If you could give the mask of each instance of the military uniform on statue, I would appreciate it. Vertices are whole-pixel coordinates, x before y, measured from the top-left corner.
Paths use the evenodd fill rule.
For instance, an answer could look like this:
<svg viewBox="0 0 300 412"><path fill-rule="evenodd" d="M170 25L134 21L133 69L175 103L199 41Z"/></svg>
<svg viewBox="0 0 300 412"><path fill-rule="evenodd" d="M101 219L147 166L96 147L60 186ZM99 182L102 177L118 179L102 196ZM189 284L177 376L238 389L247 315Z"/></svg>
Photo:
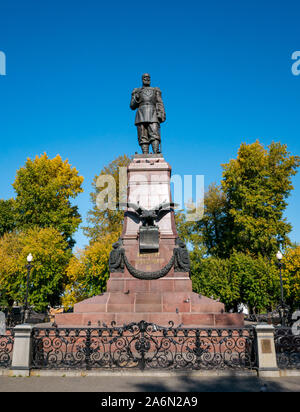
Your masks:
<svg viewBox="0 0 300 412"><path fill-rule="evenodd" d="M143 86L142 88L136 88L133 90L130 104L130 108L133 110L138 109L136 114L135 123L138 133L138 141L144 155L149 153L149 145L152 145L153 153L159 153L160 151L159 147L161 142L160 129L160 123L164 122L166 119L165 111L160 89L156 87L150 87L150 75L146 73L142 76Z"/></svg>

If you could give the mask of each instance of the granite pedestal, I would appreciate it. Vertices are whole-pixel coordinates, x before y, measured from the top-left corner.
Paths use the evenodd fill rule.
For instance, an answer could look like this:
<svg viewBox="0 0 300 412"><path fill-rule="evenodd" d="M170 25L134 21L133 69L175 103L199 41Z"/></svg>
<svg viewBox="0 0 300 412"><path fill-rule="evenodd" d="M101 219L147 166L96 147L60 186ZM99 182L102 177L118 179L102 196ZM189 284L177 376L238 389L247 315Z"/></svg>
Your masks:
<svg viewBox="0 0 300 412"><path fill-rule="evenodd" d="M107 292L75 304L73 313L59 314L55 315L55 322L60 326L64 325L83 326L89 325L94 326L109 324L113 321L119 326L133 322L143 320L163 326L168 326L171 320L176 325L204 327L213 326L243 326L243 315L236 313L225 313L224 304L192 292L192 283L188 272L176 272L173 267L164 277L154 280L136 279L125 266L124 271L111 273L107 286ZM128 203L139 204L148 210L164 202L171 202L171 192L170 188L171 168L161 155L136 155L128 167ZM157 222L159 229L159 252L153 252L141 253L139 246L139 230L141 223L125 212L123 231L121 236L127 259L134 268L146 272L155 272L166 266L172 257L177 235L174 213L172 209Z"/></svg>

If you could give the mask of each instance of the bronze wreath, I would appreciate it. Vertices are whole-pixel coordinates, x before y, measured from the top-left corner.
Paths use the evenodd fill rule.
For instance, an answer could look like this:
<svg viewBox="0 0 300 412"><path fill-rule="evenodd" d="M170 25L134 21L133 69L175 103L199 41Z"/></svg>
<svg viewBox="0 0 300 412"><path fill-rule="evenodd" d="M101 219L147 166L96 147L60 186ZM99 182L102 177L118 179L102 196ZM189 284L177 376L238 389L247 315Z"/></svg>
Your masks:
<svg viewBox="0 0 300 412"><path fill-rule="evenodd" d="M153 280L158 279L165 276L170 270L174 264L175 258L174 253L172 256L170 260L167 264L167 265L158 271L152 272L146 272L138 270L131 265L128 260L125 254L125 252L123 255L125 264L130 274L136 278L146 280Z"/></svg>

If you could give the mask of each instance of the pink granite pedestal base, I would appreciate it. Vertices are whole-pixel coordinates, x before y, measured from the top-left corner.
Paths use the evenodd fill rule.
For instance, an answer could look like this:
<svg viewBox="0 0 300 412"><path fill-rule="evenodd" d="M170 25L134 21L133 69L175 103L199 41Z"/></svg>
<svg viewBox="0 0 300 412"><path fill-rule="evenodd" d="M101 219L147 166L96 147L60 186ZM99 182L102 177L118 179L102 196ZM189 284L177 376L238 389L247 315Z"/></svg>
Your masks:
<svg viewBox="0 0 300 412"><path fill-rule="evenodd" d="M133 322L138 322L142 320L162 326L168 326L171 320L175 326L195 327L243 326L243 314L233 313L225 313L224 304L192 292L191 281L188 277L172 275L164 278L156 280L140 280L127 277L122 274L113 274L108 283L108 292L85 300L74 305L74 313L59 314L55 316L55 321L58 326L98 326L109 325L114 321L118 327ZM115 275L124 276L118 279Z"/></svg>
<svg viewBox="0 0 300 412"><path fill-rule="evenodd" d="M175 327L181 326L186 327L239 327L244 325L243 316L242 314L234 313L223 313L183 312L181 313L153 312L86 312L82 313L78 312L73 313L59 314L55 316L55 321L58 326L79 326L77 327L87 326L96 327L105 325L110 326L111 322L115 322L117 326L121 326L134 322L136 323L142 320L150 323L154 323L160 326L170 326L170 321L173 321Z"/></svg>

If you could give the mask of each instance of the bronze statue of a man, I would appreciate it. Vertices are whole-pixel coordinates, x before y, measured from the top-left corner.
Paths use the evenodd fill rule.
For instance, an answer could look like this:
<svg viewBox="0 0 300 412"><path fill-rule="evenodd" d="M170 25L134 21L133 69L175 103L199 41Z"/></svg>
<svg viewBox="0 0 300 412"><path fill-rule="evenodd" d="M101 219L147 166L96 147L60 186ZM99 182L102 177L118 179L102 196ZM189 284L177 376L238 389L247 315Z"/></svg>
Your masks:
<svg viewBox="0 0 300 412"><path fill-rule="evenodd" d="M153 153L160 153L160 144L161 140L160 131L160 123L164 122L166 118L165 111L160 89L156 87L150 87L150 75L146 72L142 77L143 86L140 88L136 88L133 90L130 104L130 108L133 110L137 109L135 124L137 127L138 137L138 141L144 155L149 153L149 146L151 143L152 147Z"/></svg>

